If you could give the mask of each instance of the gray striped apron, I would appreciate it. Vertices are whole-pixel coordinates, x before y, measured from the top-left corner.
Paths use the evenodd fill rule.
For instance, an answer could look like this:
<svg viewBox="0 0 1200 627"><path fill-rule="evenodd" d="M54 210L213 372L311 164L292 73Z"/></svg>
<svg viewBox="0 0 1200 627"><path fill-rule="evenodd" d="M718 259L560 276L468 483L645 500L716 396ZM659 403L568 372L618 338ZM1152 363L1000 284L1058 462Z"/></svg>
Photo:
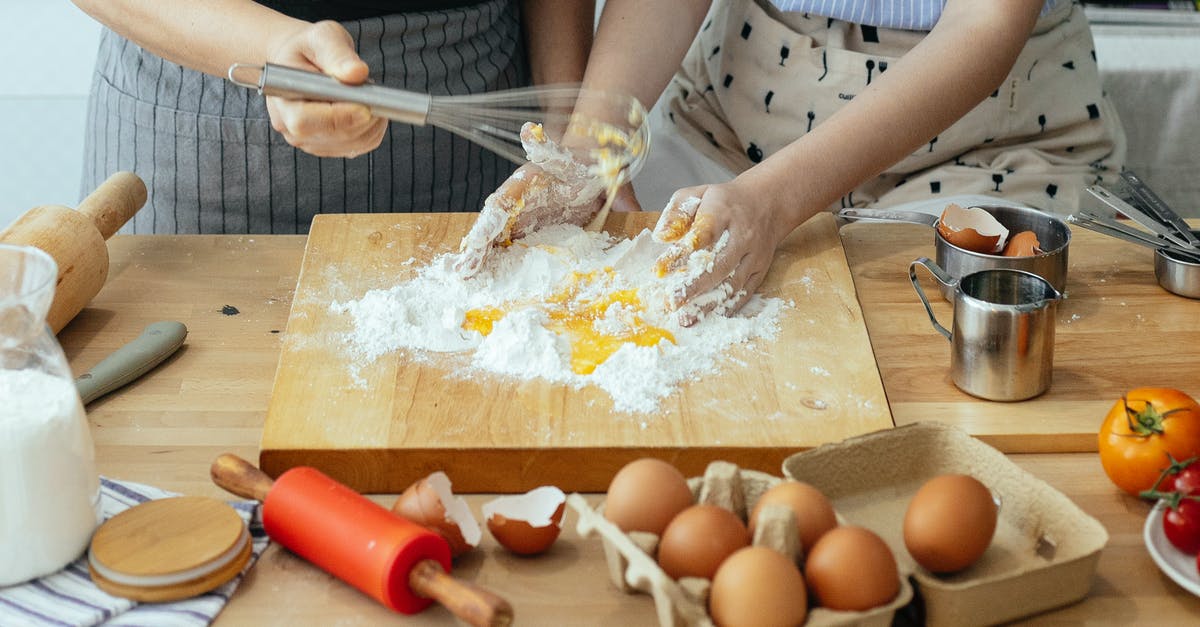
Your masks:
<svg viewBox="0 0 1200 627"><path fill-rule="evenodd" d="M477 211L485 198L510 175L515 165L444 130L391 123L379 149L353 159L321 158L296 150L271 128L263 97L224 80L181 67L148 52L109 30L103 31L88 110L81 195L86 195L116 170L131 170L143 178L150 192L147 204L124 229L123 233L306 233L313 216L320 213ZM407 13L345 22L375 83L432 94L469 94L528 85L529 73L516 1L492 0L471 6L435 12Z"/></svg>

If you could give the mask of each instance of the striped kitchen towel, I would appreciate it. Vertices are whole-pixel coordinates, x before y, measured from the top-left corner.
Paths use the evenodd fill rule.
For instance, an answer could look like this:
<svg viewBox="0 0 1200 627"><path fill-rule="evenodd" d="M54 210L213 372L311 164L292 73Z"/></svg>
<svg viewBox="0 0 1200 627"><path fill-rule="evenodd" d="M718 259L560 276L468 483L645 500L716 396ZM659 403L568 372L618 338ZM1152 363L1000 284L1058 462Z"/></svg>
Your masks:
<svg viewBox="0 0 1200 627"><path fill-rule="evenodd" d="M210 624L226 603L244 575L245 570L234 579L210 592L177 602L154 604L144 604L108 595L93 584L89 574L86 553L60 571L23 584L0 588L0 625L72 627L97 625L114 626L152 625L166 627L204 626ZM103 521L141 502L178 495L154 487L101 477L101 506ZM246 568L250 568L269 543L262 525L257 502L229 502L249 525L253 554Z"/></svg>

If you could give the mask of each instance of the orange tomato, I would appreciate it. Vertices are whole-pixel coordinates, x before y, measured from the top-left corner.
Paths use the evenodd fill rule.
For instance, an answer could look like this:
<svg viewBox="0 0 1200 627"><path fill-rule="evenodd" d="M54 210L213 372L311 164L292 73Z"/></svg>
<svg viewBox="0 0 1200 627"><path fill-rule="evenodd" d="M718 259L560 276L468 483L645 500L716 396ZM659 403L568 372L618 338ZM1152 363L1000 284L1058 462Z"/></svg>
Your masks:
<svg viewBox="0 0 1200 627"><path fill-rule="evenodd" d="M1121 489L1135 496L1154 485L1163 470L1170 465L1172 456L1175 460L1183 460L1200 455L1200 404L1184 392L1168 388L1138 388L1130 391L1114 404L1105 418L1098 435L1100 461L1106 474Z"/></svg>

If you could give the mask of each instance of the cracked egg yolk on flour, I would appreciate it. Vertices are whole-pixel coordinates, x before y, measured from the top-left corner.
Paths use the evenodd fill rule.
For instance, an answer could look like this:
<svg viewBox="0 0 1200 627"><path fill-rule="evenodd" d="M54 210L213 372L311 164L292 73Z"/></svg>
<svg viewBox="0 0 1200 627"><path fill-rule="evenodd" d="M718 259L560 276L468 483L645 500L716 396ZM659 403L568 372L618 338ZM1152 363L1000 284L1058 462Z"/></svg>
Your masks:
<svg viewBox="0 0 1200 627"><path fill-rule="evenodd" d="M548 316L546 327L553 332L568 339L571 347L571 369L577 374L588 375L627 343L645 347L654 346L664 339L673 343L675 339L669 331L649 324L644 319L645 306L639 298L637 289L610 288L614 272L610 268L600 272L573 272L565 286L537 305ZM462 328L488 336L492 331L494 324L503 318L519 304L508 306L482 307L466 311Z"/></svg>

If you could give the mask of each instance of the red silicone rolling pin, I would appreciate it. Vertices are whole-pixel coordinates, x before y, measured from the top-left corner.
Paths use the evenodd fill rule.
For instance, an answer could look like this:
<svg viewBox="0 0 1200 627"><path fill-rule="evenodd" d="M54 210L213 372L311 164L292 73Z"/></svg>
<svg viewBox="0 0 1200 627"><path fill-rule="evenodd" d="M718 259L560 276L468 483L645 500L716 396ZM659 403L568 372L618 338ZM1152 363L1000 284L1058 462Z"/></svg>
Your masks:
<svg viewBox="0 0 1200 627"><path fill-rule="evenodd" d="M297 467L282 473L276 481L237 455L226 454L216 458L210 471L215 484L234 494L263 502L262 521L270 538L394 610L411 615L438 601L464 622L479 626L510 625L514 614L508 602L489 591L450 576L450 549L445 540L434 532L397 515L310 467Z"/></svg>

